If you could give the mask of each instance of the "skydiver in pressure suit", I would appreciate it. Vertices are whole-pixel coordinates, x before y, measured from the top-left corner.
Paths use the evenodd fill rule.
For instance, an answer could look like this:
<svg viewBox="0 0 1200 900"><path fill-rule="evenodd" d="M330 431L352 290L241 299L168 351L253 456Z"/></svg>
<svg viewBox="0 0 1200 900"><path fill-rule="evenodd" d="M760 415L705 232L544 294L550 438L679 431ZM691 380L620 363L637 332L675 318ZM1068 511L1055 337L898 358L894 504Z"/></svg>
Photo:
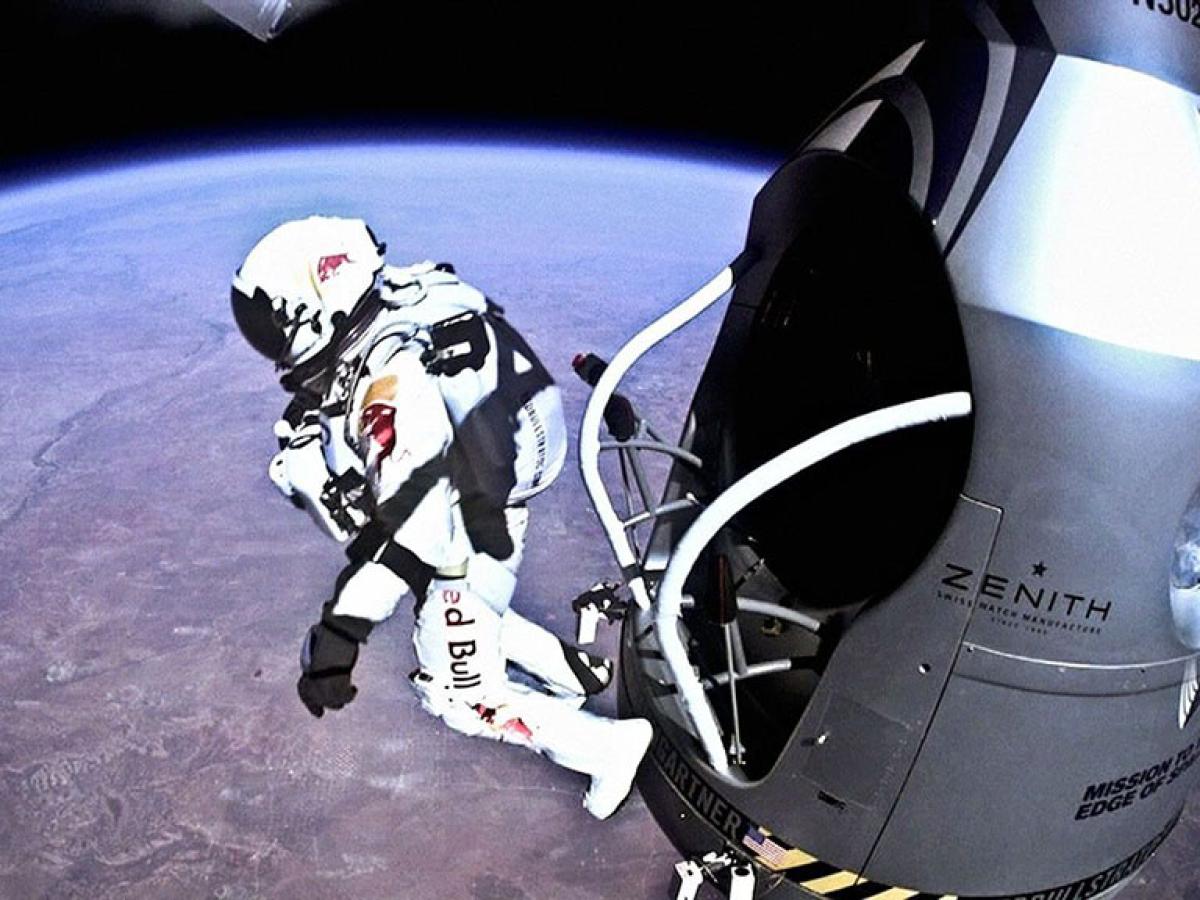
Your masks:
<svg viewBox="0 0 1200 900"><path fill-rule="evenodd" d="M509 609L528 524L526 501L554 481L566 457L566 438L558 389L529 347L491 302L444 265L386 266L382 246L361 220L313 217L280 225L256 244L232 280L234 318L252 346L275 362L293 399L275 429L281 448L269 467L273 483L339 541L347 541L348 564L304 643L298 693L313 716L346 705L357 693L350 679L360 646L375 625L389 617L408 590L418 599L413 642L420 668L410 677L424 708L460 732L524 745L592 778L583 803L598 819L610 816L627 794L652 732L646 720L608 720L580 709L584 698L608 685L612 664L572 647ZM508 680L506 665L513 662L539 680L545 692Z"/></svg>

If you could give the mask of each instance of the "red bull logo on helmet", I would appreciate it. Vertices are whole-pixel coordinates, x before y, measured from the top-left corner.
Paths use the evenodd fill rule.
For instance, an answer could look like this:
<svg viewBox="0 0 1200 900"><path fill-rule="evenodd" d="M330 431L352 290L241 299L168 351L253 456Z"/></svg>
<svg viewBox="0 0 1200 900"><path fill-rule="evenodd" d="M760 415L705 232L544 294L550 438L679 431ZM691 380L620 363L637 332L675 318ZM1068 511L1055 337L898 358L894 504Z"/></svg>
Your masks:
<svg viewBox="0 0 1200 900"><path fill-rule="evenodd" d="M319 281L323 283L336 274L338 269L344 264L350 262L348 254L344 253L340 253L321 257L318 262L317 269L317 276Z"/></svg>

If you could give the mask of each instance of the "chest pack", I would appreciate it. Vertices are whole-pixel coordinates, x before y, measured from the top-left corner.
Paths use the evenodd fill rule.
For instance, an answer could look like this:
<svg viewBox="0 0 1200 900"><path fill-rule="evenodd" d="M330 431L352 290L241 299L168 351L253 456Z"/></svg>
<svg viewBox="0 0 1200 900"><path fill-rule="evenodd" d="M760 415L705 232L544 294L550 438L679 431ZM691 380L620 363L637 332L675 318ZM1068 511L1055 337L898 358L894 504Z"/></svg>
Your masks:
<svg viewBox="0 0 1200 900"><path fill-rule="evenodd" d="M551 482L567 453L559 392L553 378L523 337L505 319L502 308L447 274L447 284L420 285L421 302L383 307L372 332L358 352L346 354L339 362L320 409L327 425L327 458L334 472L358 466L357 408L369 382L385 373L396 354L417 352L424 368L435 380L455 432L454 455L472 460L459 474L460 489L469 484L487 483L484 493L493 501L519 502ZM409 297L417 288L407 287Z"/></svg>

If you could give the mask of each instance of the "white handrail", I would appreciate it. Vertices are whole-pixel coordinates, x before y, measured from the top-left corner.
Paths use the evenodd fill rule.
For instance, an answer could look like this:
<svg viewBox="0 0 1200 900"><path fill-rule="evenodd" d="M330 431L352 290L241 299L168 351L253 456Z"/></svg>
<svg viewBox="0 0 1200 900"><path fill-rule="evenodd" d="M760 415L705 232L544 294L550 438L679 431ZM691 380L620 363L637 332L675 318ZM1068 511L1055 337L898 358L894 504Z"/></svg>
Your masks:
<svg viewBox="0 0 1200 900"><path fill-rule="evenodd" d="M789 621L814 634L818 634L822 626L820 620L788 607L778 604L745 597L738 596L736 604L737 610L768 617ZM691 608L696 604L692 597L685 595L682 602L683 608Z"/></svg>
<svg viewBox="0 0 1200 900"><path fill-rule="evenodd" d="M620 518L616 512L599 473L600 429L605 409L621 380L634 363L648 350L701 313L732 288L734 281L734 267L729 265L698 290L638 333L618 351L596 383L586 407L580 430L579 449L580 467L583 480L622 573L638 606L644 610L649 608L650 602L645 582L637 568L639 561Z"/></svg>
<svg viewBox="0 0 1200 900"><path fill-rule="evenodd" d="M682 587L700 554L725 523L754 500L797 473L845 449L872 438L911 427L970 415L972 404L969 392L954 392L913 401L867 413L827 429L756 468L725 490L698 516L674 548L671 559L656 592L655 627L661 651L675 679L684 710L691 719L711 767L719 773L728 777L729 767L718 724L699 677L693 669L677 627L683 602Z"/></svg>

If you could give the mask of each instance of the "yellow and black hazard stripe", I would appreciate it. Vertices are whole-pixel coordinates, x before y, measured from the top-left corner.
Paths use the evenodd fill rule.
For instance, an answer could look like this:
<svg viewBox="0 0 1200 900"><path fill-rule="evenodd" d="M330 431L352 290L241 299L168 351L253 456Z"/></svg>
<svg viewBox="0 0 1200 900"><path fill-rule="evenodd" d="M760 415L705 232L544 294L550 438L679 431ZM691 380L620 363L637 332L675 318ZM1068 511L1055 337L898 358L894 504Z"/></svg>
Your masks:
<svg viewBox="0 0 1200 900"><path fill-rule="evenodd" d="M957 900L956 896L925 893L915 890L881 884L863 878L856 873L837 869L822 863L817 863L789 873L789 878L813 894L833 900Z"/></svg>
<svg viewBox="0 0 1200 900"><path fill-rule="evenodd" d="M1171 832L1179 819L1178 813L1152 840L1127 857L1102 871L1071 883L1040 891L1017 895L978 897L929 893L872 882L851 871L837 869L797 850L789 850L790 858L785 877L815 895L833 900L1023 900L1027 896L1069 897L1075 900L1089 900L1110 889L1135 872L1145 863Z"/></svg>
<svg viewBox="0 0 1200 900"><path fill-rule="evenodd" d="M905 888L886 885L871 881L852 871L839 869L810 857L811 861L788 869L786 873L787 879L814 894L834 900L957 900L956 895L933 894Z"/></svg>

